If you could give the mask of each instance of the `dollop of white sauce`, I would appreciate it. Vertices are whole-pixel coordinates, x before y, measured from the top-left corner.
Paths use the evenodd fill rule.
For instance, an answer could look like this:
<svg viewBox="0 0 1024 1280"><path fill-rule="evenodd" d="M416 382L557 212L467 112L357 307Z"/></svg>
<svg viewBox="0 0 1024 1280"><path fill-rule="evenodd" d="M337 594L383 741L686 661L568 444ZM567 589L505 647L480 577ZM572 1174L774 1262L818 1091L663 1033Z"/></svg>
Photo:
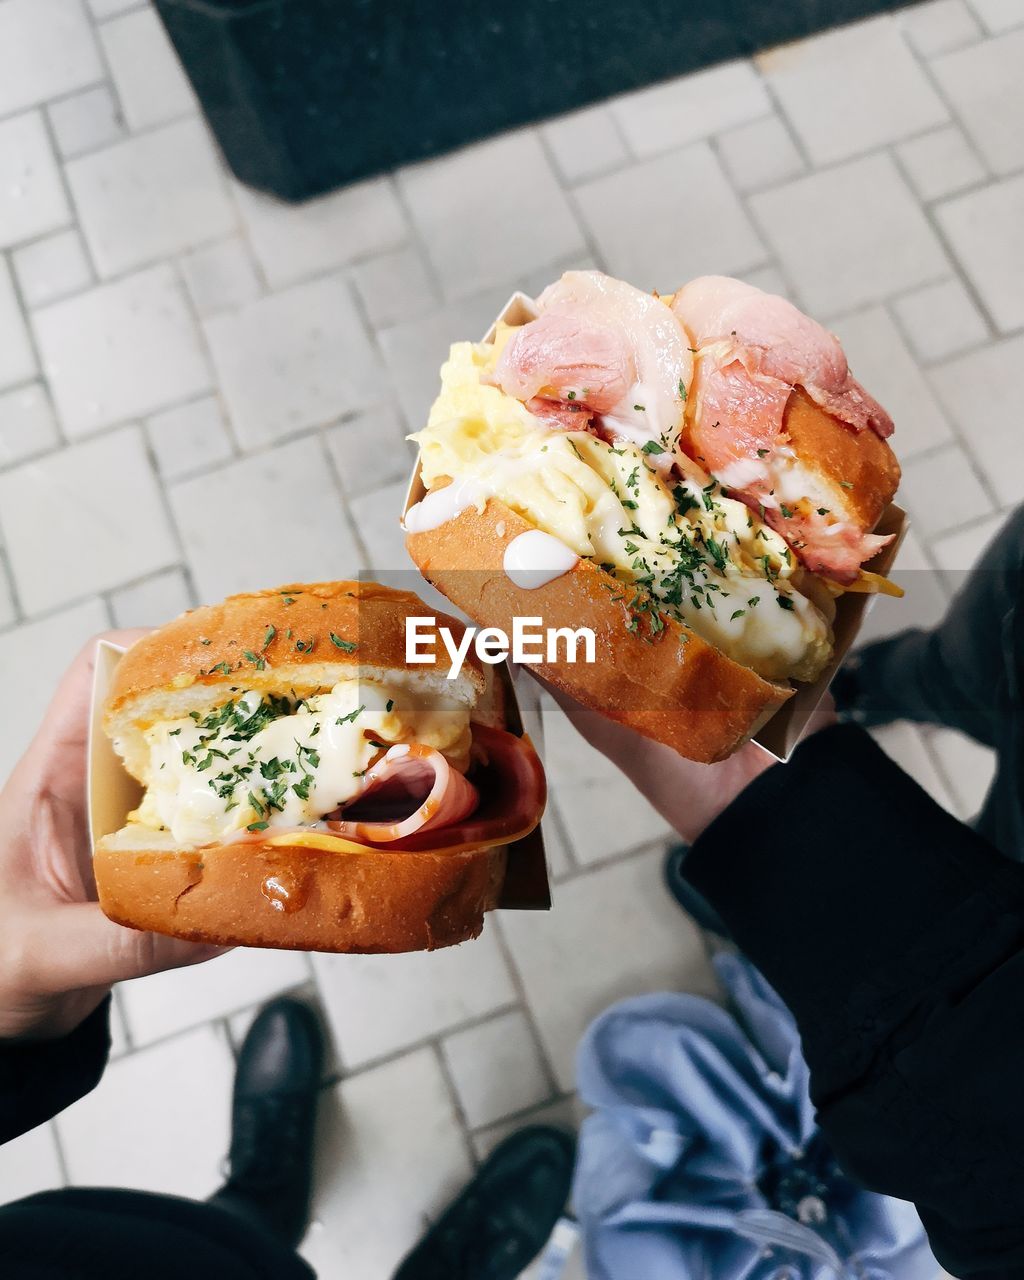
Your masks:
<svg viewBox="0 0 1024 1280"><path fill-rule="evenodd" d="M505 549L503 563L504 572L517 587L528 590L537 589L562 576L574 567L579 558L577 553L559 539L539 529L533 529L520 534L509 542Z"/></svg>
<svg viewBox="0 0 1024 1280"><path fill-rule="evenodd" d="M487 491L474 477L466 476L451 483L442 488L431 491L419 502L410 507L405 516L403 526L407 532L416 533L431 531L455 518L470 506L475 506L482 510L489 496Z"/></svg>

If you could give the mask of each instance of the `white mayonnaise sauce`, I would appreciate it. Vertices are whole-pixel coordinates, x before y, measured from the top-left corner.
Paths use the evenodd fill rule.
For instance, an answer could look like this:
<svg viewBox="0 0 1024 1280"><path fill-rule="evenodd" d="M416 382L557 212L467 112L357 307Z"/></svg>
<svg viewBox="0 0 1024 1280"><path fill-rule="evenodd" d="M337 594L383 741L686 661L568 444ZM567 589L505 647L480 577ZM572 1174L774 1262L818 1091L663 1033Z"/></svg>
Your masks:
<svg viewBox="0 0 1024 1280"><path fill-rule="evenodd" d="M505 573L516 586L522 589L533 590L541 587L563 575L574 567L579 558L575 552L559 539L539 529L533 529L518 535L505 548L503 563Z"/></svg>
<svg viewBox="0 0 1024 1280"><path fill-rule="evenodd" d="M403 524L406 531L416 533L431 531L455 518L464 510L473 505L482 509L489 495L486 489L472 476L465 476L442 488L431 491L418 503L413 505L406 513Z"/></svg>

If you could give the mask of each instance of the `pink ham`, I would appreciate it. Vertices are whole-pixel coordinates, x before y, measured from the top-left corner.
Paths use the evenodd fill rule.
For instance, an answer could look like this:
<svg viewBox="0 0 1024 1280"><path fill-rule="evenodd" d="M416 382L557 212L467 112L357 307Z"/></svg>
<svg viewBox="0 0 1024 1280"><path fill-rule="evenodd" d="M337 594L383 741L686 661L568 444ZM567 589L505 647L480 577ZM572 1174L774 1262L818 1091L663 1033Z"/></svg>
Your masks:
<svg viewBox="0 0 1024 1280"><path fill-rule="evenodd" d="M817 404L858 431L870 427L884 439L895 429L889 415L851 375L839 339L786 300L729 277L705 276L690 282L676 293L671 306L703 356L703 348L723 344L709 355L715 367L724 368L738 362L751 378L767 377L792 386L802 386Z"/></svg>
<svg viewBox="0 0 1024 1280"><path fill-rule="evenodd" d="M535 414L564 429L589 430L642 446L651 440L661 444L661 452L650 452L649 461L667 468L682 427L685 399L694 364L682 326L662 300L595 271L567 272L538 299L539 317L512 334L490 380L510 395L524 402Z"/></svg>
<svg viewBox="0 0 1024 1280"><path fill-rule="evenodd" d="M472 783L452 767L440 751L420 744L393 746L366 774L364 787L358 798L345 809L342 819L328 821L329 830L358 841L388 843L417 833L456 825L472 814L479 804L479 793Z"/></svg>

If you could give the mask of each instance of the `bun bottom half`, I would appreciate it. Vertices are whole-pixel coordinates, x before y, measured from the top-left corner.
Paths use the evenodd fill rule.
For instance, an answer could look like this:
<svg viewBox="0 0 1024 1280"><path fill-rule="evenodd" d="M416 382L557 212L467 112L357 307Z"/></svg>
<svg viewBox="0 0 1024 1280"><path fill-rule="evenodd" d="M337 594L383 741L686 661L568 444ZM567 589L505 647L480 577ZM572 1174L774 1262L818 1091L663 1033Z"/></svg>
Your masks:
<svg viewBox="0 0 1024 1280"><path fill-rule="evenodd" d="M101 909L115 923L208 944L348 953L392 953L436 949L472 939L481 933L484 913L495 908L505 875L505 847L458 853L365 851L341 852L243 842L216 845L188 851L144 846L145 831L134 834L139 843L128 845L123 832L100 842L93 862ZM159 845L160 834L153 832L153 845Z"/></svg>
<svg viewBox="0 0 1024 1280"><path fill-rule="evenodd" d="M580 559L570 571L534 590L516 586L502 568L506 545L533 526L502 502L491 497L481 514L473 505L435 529L406 534L406 547L424 578L480 625L500 627L511 635L514 617L541 617L544 627L592 628L595 633L596 663L536 662L530 667L545 681L590 708L698 762L709 763L727 758L748 740L794 692L790 686L765 680L752 669L735 662L678 621L667 617L663 631L652 637L631 632L622 584L591 561Z"/></svg>

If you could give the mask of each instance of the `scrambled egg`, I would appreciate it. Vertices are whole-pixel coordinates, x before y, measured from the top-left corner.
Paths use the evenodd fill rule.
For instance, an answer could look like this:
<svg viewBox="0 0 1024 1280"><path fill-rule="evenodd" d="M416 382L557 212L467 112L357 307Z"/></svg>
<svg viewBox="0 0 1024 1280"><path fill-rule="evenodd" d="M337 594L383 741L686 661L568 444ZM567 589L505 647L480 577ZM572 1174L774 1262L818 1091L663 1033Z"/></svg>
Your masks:
<svg viewBox="0 0 1024 1280"><path fill-rule="evenodd" d="M400 741L438 748L460 770L468 768L471 737L469 706L443 696L432 696L363 679L345 679L328 692L301 700L267 697L250 690L202 716L155 724L144 733L150 751L144 800L130 819L153 828L167 828L181 844L196 845L218 841L237 832L313 825L361 791L363 775L384 748Z"/></svg>
<svg viewBox="0 0 1024 1280"><path fill-rule="evenodd" d="M553 430L515 399L481 380L493 367L505 333L496 344L456 343L441 371L442 387L424 429L413 437L420 444L423 481L429 489L443 477L473 477L486 495L495 497L582 556L601 564L625 585L637 630L658 629L661 624L652 601L730 656L771 679L813 680L831 655L831 626L817 606L797 588L805 575L783 540L742 503L725 497L719 484L665 480L648 465L649 454L629 442L613 446L588 433Z"/></svg>

